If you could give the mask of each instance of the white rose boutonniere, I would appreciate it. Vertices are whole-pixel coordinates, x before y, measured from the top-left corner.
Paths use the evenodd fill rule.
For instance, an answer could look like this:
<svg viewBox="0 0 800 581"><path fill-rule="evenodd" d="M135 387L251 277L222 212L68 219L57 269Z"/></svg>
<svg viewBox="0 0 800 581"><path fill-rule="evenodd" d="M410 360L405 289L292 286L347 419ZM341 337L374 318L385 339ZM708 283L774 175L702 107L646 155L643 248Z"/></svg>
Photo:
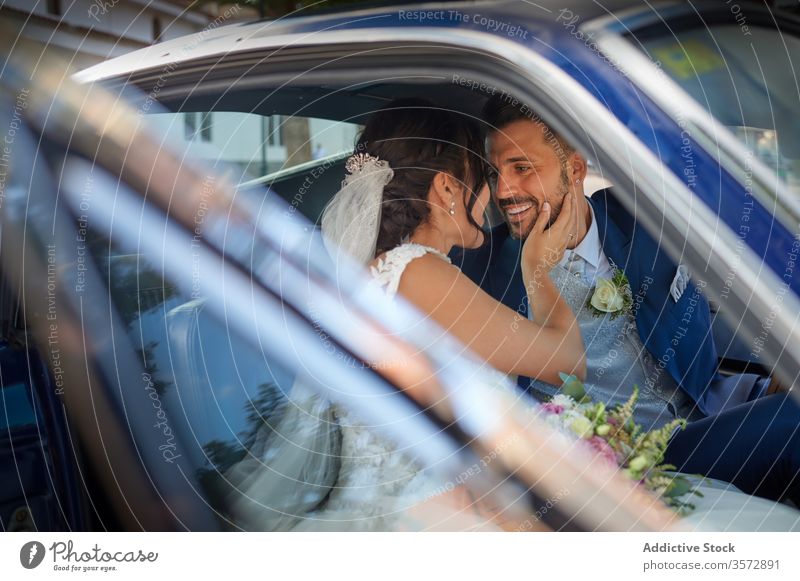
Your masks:
<svg viewBox="0 0 800 581"><path fill-rule="evenodd" d="M630 285L626 276L621 270L614 268L612 279L599 279L588 300L586 306L592 311L595 316L602 316L609 314L614 318L630 310L632 302Z"/></svg>

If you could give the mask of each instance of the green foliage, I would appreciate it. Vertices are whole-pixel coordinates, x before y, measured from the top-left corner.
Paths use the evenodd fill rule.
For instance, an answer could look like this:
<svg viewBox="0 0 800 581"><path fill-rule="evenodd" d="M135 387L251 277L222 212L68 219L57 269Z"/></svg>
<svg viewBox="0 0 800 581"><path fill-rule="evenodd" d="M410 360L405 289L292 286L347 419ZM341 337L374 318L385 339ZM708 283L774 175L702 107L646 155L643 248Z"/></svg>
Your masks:
<svg viewBox="0 0 800 581"><path fill-rule="evenodd" d="M689 494L702 495L692 487L691 483L685 476L673 473L675 466L663 463L666 448L675 430L686 426L686 419L676 419L658 429L646 432L634 422L634 413L639 394L639 387L634 384L630 398L623 404L607 409L602 402L594 403L586 393L585 386L576 376L562 373L560 377L563 383L561 394L572 398L576 402L571 412L577 412L590 421L593 427L591 434L604 439L614 452L622 472L662 499L664 503L682 515L694 510L694 505L680 499Z"/></svg>
<svg viewBox="0 0 800 581"><path fill-rule="evenodd" d="M625 426L631 424L633 420L633 416L639 392L638 385L634 385L632 391L631 395L626 403L619 406L615 406L610 412L610 418L616 421L618 426Z"/></svg>
<svg viewBox="0 0 800 581"><path fill-rule="evenodd" d="M585 401L590 401L586 393L584 384L574 375L569 375L562 372L558 374L563 383L561 390L562 394L572 397L577 402L581 403Z"/></svg>

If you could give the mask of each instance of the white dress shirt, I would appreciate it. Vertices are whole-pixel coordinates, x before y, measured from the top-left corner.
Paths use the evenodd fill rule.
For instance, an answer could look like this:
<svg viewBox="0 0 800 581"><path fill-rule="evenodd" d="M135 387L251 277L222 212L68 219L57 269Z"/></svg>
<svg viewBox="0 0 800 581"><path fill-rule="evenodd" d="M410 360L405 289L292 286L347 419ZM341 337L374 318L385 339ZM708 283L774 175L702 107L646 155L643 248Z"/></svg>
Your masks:
<svg viewBox="0 0 800 581"><path fill-rule="evenodd" d="M593 208L590 203L591 224L585 237L574 249L566 251L559 264L569 270L576 271L574 265L579 264L577 271L582 271L584 282L591 286L595 285L597 278L612 278L613 270L602 248Z"/></svg>

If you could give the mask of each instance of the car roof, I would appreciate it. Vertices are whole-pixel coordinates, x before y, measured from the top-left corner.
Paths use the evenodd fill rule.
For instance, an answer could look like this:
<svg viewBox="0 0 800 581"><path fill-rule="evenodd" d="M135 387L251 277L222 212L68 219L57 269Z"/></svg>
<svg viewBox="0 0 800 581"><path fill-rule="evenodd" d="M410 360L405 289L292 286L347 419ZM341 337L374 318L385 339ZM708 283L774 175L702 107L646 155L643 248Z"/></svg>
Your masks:
<svg viewBox="0 0 800 581"><path fill-rule="evenodd" d="M88 68L74 76L79 82L87 82L129 74L157 66L278 44L284 38L286 44L312 42L314 35L322 32L367 29L441 28L473 30L504 39L521 40L510 33L511 26L526 27L535 35L542 34L548 37L568 36L575 33L576 27L592 20L629 10L653 10L634 0L606 0L602 3L588 3L583 0L545 0L536 2L525 0L497 0L473 2L432 2L385 6L370 6L347 10L285 17L277 19L225 24L235 13L234 7L224 10L219 17L200 32L155 44ZM417 19L411 14L438 12L444 17L439 19ZM669 0L655 0L654 6L677 4ZM454 17L457 12L462 18Z"/></svg>
<svg viewBox="0 0 800 581"><path fill-rule="evenodd" d="M630 7L641 5L641 1L631 0L609 0L601 4L584 0L441 0L437 1L425 0L407 0L400 2L393 0L381 0L371 1L367 0L359 3L347 4L308 9L287 15L286 18L361 12L370 10L401 9L425 10L434 9L454 10L465 6L481 8L482 12L489 14L498 9L505 10L517 8L520 12L537 8L556 13L562 9L566 9L574 11L578 10L583 18L588 18Z"/></svg>

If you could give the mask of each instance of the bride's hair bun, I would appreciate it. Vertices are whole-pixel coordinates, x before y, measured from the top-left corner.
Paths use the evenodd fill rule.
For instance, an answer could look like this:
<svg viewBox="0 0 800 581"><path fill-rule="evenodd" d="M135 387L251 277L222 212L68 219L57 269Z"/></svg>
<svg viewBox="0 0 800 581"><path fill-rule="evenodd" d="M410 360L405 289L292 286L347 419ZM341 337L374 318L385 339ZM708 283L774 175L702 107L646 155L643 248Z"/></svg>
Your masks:
<svg viewBox="0 0 800 581"><path fill-rule="evenodd" d="M474 227L480 230L480 226L472 220L471 212L484 181L483 140L478 126L466 115L438 107L431 102L421 99L401 99L393 102L370 117L356 144L356 151L367 153L387 162L394 172L394 178L384 187L382 210L376 251L378 255L400 244L421 224L428 219L430 212L428 193L434 177L439 172L450 174L464 185L464 201L468 210L467 215Z"/></svg>

